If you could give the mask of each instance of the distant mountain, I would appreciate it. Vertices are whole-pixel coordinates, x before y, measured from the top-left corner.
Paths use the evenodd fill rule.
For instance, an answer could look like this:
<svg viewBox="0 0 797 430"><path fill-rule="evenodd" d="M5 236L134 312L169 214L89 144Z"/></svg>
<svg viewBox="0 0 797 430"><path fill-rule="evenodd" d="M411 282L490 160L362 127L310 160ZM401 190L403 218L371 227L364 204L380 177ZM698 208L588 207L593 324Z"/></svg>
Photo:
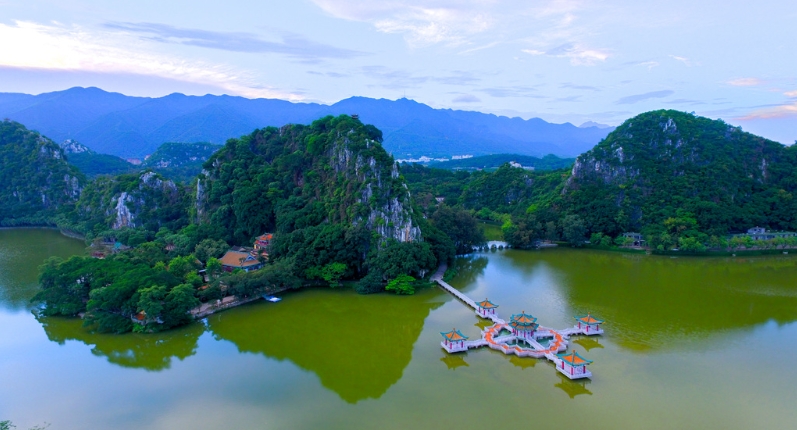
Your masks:
<svg viewBox="0 0 797 430"><path fill-rule="evenodd" d="M95 88L77 88L38 95L0 93L0 117L13 119L56 140L76 139L97 152L128 158L141 158L152 153L164 142L207 142L222 145L227 139L250 133L257 128L289 124L307 124L325 115L357 114L363 122L372 124L383 131L385 148L397 156L449 156L463 154L484 155L496 153L513 153L538 156L549 154L567 157L573 157L593 147L613 129L598 126L578 127L571 124L552 124L537 118L526 120L476 112L435 109L408 99L391 100L353 97L331 105L296 103L271 99L250 99L228 96L189 96L174 94L158 98L132 97Z"/></svg>
<svg viewBox="0 0 797 430"><path fill-rule="evenodd" d="M552 170L572 167L575 160L574 158L561 158L550 154L541 158L516 154L495 154L489 155L452 160L441 162L434 162L429 164L429 167L441 169L466 169L470 170L479 169L496 169L506 163L516 163L525 168L532 168L535 170Z"/></svg>
<svg viewBox="0 0 797 430"><path fill-rule="evenodd" d="M67 162L76 167L88 177L93 177L101 175L115 175L132 172L136 170L136 166L117 156L106 154L99 154L85 146L74 140L68 139L60 145L66 155Z"/></svg>
<svg viewBox="0 0 797 430"><path fill-rule="evenodd" d="M580 125L579 128L585 128L596 127L602 129L607 129L609 128L614 129L615 127L604 124L602 124L595 122L591 121L587 121Z"/></svg>

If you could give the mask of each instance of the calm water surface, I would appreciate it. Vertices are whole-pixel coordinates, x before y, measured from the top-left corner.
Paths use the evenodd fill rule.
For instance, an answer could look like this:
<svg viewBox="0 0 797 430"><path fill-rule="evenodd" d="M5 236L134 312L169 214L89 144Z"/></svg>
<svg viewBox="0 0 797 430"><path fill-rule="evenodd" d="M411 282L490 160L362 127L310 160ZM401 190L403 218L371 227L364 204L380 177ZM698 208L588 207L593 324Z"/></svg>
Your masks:
<svg viewBox="0 0 797 430"><path fill-rule="evenodd" d="M543 252L511 251L479 254L458 260L459 275L451 283L476 299L491 298L504 316L523 310L535 314L543 325L562 328L573 324L572 315L589 311L607 320L603 338L576 338L572 346L594 362L592 381L572 382L559 375L547 361L506 356L490 349L449 356L439 346L440 332L455 327L475 338L484 324L467 308L438 289L428 289L409 297L357 295L348 291L309 290L286 294L280 304L260 303L215 315L206 321L161 335L102 335L85 332L78 320L55 318L36 320L27 299L36 292L36 268L47 256L81 254L84 245L48 230L0 230L0 419L10 419L22 428L49 421L51 429L300 428L429 428L456 424L460 428L482 428L490 421L513 426L593 428L706 429L793 428L797 421L795 380L797 376L797 257L715 259L671 258L561 249Z"/></svg>

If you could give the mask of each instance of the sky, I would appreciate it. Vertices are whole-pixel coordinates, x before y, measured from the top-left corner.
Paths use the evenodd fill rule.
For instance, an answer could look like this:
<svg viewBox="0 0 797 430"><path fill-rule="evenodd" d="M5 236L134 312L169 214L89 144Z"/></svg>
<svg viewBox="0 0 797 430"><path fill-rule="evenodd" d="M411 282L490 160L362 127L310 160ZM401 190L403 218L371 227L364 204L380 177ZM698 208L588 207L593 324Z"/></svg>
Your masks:
<svg viewBox="0 0 797 430"><path fill-rule="evenodd" d="M616 126L636 114L656 109L675 109L722 120L788 145L797 141L797 0L591 0L426 0L347 1L339 0L242 1L174 0L0 0L0 92L41 93L88 85L129 95L158 97L176 92L195 95L224 94L330 104L352 96L394 99L405 97L439 108L468 110L578 124L589 121Z"/></svg>

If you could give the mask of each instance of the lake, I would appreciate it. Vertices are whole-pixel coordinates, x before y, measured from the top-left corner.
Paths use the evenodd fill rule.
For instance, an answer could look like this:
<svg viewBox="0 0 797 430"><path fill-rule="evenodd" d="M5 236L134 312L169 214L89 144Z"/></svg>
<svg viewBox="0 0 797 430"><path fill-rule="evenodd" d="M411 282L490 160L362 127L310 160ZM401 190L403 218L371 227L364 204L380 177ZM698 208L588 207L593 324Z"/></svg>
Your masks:
<svg viewBox="0 0 797 430"><path fill-rule="evenodd" d="M513 426L607 429L625 428L644 429L688 428L717 429L791 428L796 422L797 368L797 258L789 256L744 258L676 258L586 250L504 251L480 253L456 260L457 275L450 283L475 299L491 299L503 317L522 311L533 314L543 326L563 328L573 325L573 315L589 312L606 320L602 338L573 337L571 347L591 361L592 380L569 381L544 360L507 356L488 348L450 356L440 348L441 332L456 328L474 339L485 325L472 311L437 287L425 289L412 296L358 295L350 291L315 289L286 293L280 303L261 302L227 311L181 329L154 335L105 335L88 333L77 319L36 318L28 301L35 292L37 267L48 257L83 254L84 244L47 229L0 230L0 420L10 419L21 429L48 422L51 429L388 428L481 428L493 422Z"/></svg>

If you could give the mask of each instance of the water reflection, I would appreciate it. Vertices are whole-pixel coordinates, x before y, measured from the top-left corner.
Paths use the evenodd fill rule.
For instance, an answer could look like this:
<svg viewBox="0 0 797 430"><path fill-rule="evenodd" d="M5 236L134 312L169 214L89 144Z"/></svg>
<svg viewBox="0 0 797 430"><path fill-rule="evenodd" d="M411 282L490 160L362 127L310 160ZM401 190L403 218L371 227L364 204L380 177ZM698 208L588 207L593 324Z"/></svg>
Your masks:
<svg viewBox="0 0 797 430"><path fill-rule="evenodd" d="M280 360L288 360L318 376L323 386L335 392L346 402L353 403L369 398L377 399L401 378L404 370L411 360L413 347L423 327L424 321L432 309L441 305L428 300L440 292L431 289L412 296L374 295L364 296L348 291L318 290L301 291L289 294L279 304L261 303L214 316L208 319L209 328L217 339L231 341L243 352L255 353Z"/></svg>
<svg viewBox="0 0 797 430"><path fill-rule="evenodd" d="M564 299L572 314L591 312L608 321L604 328L610 337L625 348L636 350L663 349L674 347L679 341L704 337L727 330L750 329L771 320L783 324L797 320L797 290L793 280L797 278L797 259L791 256L756 258L673 258L594 251L561 249L542 252L512 251L491 258L507 259L513 268L523 273L523 279L532 284L550 284ZM492 279L485 279L491 288L507 288L500 275L491 274Z"/></svg>
<svg viewBox="0 0 797 430"><path fill-rule="evenodd" d="M37 319L41 324L49 340L61 345L70 340L78 341L92 347L91 352L96 356L104 357L111 363L124 367L145 369L151 371L161 371L169 368L174 358L182 360L196 353L197 341L200 336L205 330L205 325L198 323L193 324L163 333L153 334L127 334L119 335L92 333L82 326L82 321L78 319L50 317L41 317Z"/></svg>
<svg viewBox="0 0 797 430"><path fill-rule="evenodd" d="M440 357L440 361L444 363L449 370L454 370L459 367L469 367L468 363L464 359L464 354L447 354L441 358Z"/></svg>
<svg viewBox="0 0 797 430"><path fill-rule="evenodd" d="M468 256L459 258L456 260L453 266L457 273L455 278L450 281L453 282L458 286L462 285L466 286L474 284L477 279L478 278L483 275L484 271L488 264L489 258L482 255L473 254Z"/></svg>
<svg viewBox="0 0 797 430"><path fill-rule="evenodd" d="M594 337L578 337L572 342L579 345L583 347L587 351L589 351L596 348L600 349L605 348L600 343L598 338Z"/></svg>
<svg viewBox="0 0 797 430"><path fill-rule="evenodd" d="M48 229L23 228L25 229L0 229L0 309L4 308L15 311L33 308L29 301L37 290L38 267L48 258L54 256L65 258L73 255L85 253L85 244L81 241L65 237L56 231Z"/></svg>
<svg viewBox="0 0 797 430"><path fill-rule="evenodd" d="M579 395L592 395L593 393L585 387L592 382L586 379L571 380L558 372L556 374L560 381L553 385L563 391L572 399Z"/></svg>

